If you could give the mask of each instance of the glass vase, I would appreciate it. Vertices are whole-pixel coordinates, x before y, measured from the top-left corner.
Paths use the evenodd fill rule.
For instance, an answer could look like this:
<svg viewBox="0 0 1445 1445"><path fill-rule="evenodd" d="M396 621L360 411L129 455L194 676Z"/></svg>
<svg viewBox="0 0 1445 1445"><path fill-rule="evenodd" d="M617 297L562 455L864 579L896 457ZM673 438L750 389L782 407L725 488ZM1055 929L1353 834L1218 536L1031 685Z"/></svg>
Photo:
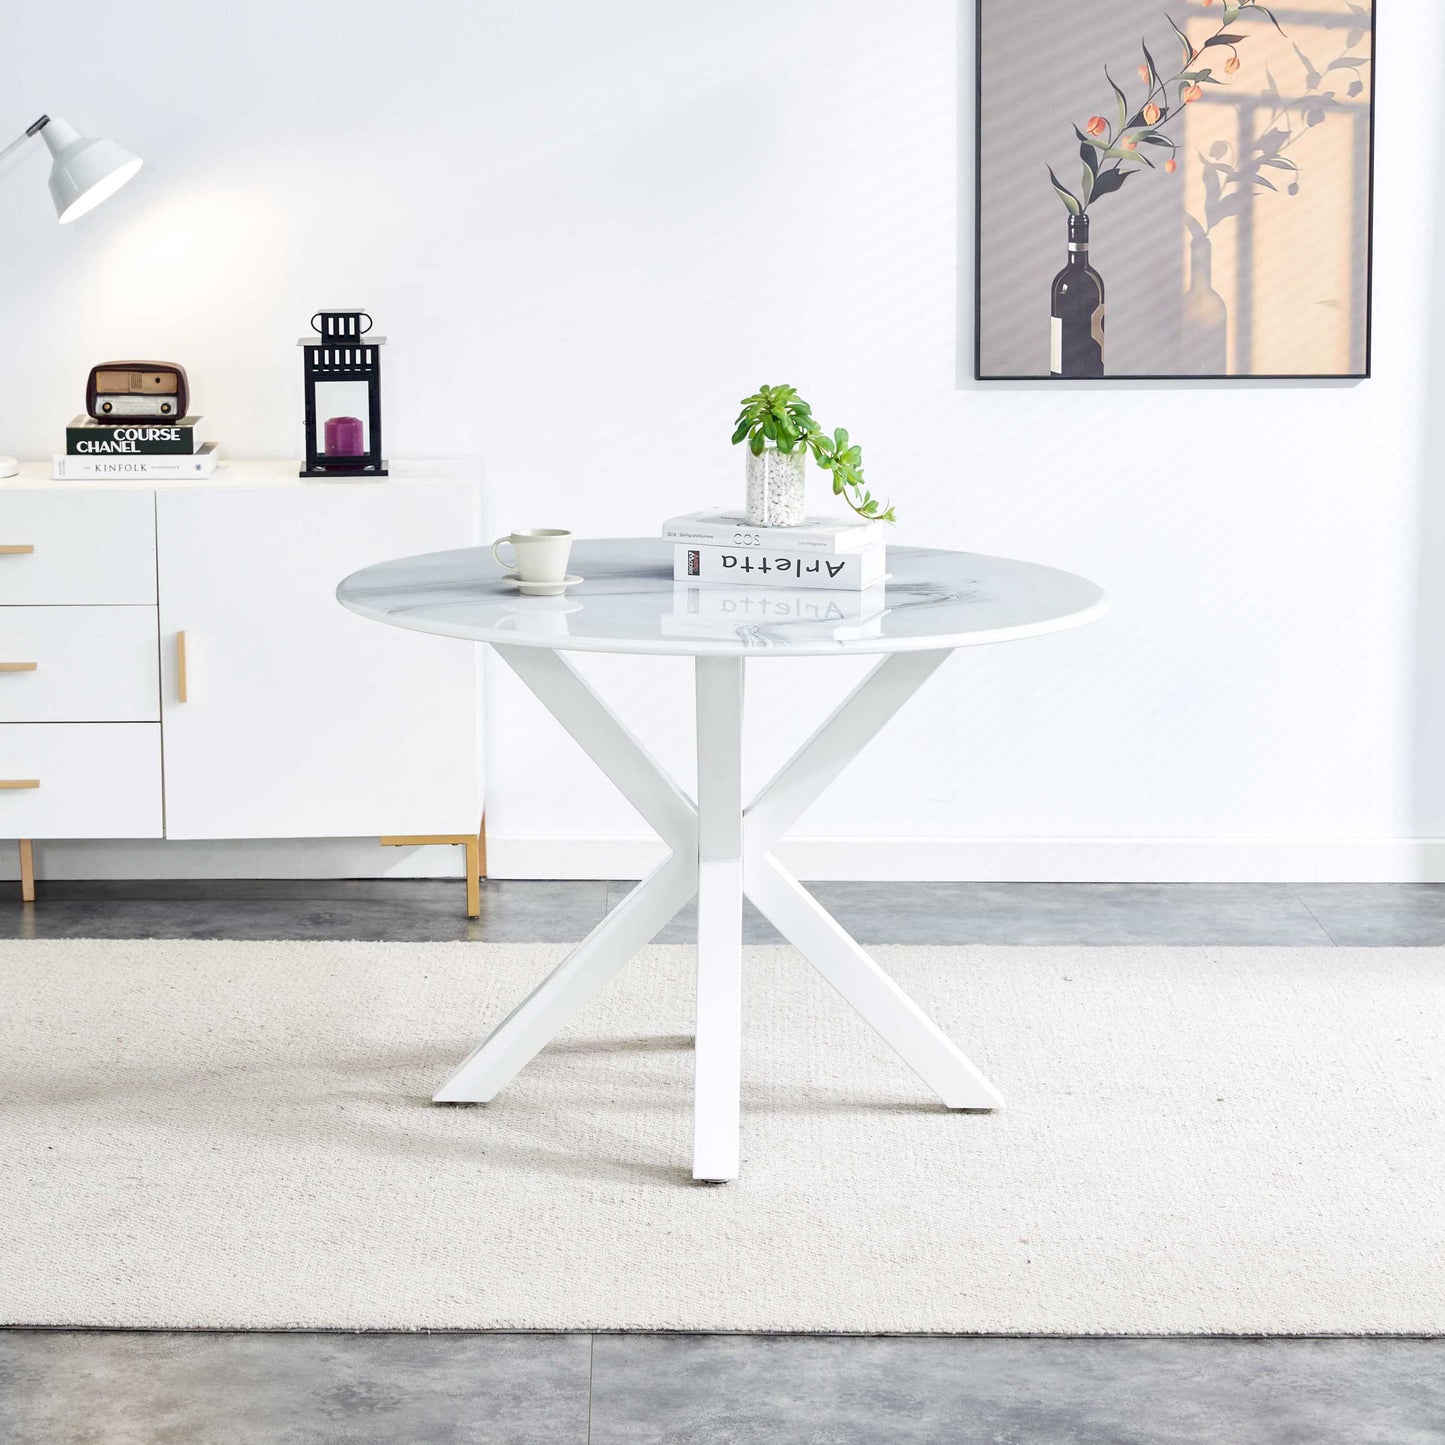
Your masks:
<svg viewBox="0 0 1445 1445"><path fill-rule="evenodd" d="M750 449L746 452L746 521L751 526L784 527L800 525L804 521L805 467L808 454L803 446L787 454L772 446L765 446L761 453L754 455Z"/></svg>

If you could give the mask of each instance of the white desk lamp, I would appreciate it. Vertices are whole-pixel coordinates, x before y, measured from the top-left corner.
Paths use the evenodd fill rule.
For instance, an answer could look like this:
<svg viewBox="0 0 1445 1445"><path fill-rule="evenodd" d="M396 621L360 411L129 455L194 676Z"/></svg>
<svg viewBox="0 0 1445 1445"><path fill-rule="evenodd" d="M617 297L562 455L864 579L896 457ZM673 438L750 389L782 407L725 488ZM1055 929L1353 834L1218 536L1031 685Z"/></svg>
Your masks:
<svg viewBox="0 0 1445 1445"><path fill-rule="evenodd" d="M101 203L133 177L144 162L109 139L82 136L64 121L42 115L23 135L0 151L0 162L21 147L30 138L39 134L53 156L48 185L60 224L69 223ZM15 475L20 468L17 459L0 455L0 477Z"/></svg>

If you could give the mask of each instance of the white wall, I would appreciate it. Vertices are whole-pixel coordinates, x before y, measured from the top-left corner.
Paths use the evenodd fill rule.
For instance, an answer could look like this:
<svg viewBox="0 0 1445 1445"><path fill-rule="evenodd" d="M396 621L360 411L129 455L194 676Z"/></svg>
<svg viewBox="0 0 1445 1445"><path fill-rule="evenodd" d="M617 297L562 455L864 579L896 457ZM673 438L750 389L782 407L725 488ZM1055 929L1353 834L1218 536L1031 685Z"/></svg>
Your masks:
<svg viewBox="0 0 1445 1445"><path fill-rule="evenodd" d="M488 0L207 6L150 0L144 30L124 7L88 3L18 8L9 17L5 124L15 133L44 109L122 140L149 160L140 178L106 207L64 229L49 214L40 145L0 173L6 224L0 236L0 442L28 456L53 450L92 361L116 355L175 357L191 369L198 404L233 455L294 454L300 425L297 337L318 305L364 302L390 340L387 421L392 455L482 451L499 526L565 524L585 534L650 533L665 512L737 496L742 460L726 444L737 397L761 380L790 380L865 444L870 479L898 502L900 538L1022 556L1081 571L1110 588L1113 614L1084 632L957 655L800 825L808 871L882 877L1445 877L1445 663L1445 588L1434 581L1445 516L1439 497L1441 362L1430 350L1430 278L1445 257L1434 173L1445 14L1418 3L1386 6L1376 196L1374 380L1357 385L977 385L959 378L958 333L971 336L970 176L972 6L952 0L729 0ZM496 676L488 822L498 874L620 873L644 860L646 829L516 683ZM761 662L750 679L755 772L774 766L861 669L847 662ZM593 658L584 664L663 759L687 772L691 707L685 664Z"/></svg>

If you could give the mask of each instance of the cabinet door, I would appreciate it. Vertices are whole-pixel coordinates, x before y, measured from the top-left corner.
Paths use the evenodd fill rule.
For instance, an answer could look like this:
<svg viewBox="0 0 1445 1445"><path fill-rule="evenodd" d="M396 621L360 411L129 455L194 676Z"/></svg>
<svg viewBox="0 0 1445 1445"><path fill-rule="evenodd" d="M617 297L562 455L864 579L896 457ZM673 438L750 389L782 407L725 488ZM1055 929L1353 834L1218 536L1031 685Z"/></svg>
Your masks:
<svg viewBox="0 0 1445 1445"><path fill-rule="evenodd" d="M254 489L199 489L159 493L157 509L166 831L169 838L330 837L475 832L480 816L475 644L402 631L367 621L343 609L333 597L337 583L351 571L384 558L466 545L473 541L471 486L465 483L369 482Z"/></svg>

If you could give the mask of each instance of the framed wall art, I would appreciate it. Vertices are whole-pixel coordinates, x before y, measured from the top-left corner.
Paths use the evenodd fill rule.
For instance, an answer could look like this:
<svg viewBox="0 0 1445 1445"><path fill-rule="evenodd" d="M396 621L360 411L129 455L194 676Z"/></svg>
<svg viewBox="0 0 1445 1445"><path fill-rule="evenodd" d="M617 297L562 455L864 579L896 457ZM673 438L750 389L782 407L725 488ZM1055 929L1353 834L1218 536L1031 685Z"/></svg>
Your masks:
<svg viewBox="0 0 1445 1445"><path fill-rule="evenodd" d="M1369 375L1373 98L1373 0L1092 0L1088 5L1049 0L977 0L976 308L975 374L978 379L1361 377Z"/></svg>

